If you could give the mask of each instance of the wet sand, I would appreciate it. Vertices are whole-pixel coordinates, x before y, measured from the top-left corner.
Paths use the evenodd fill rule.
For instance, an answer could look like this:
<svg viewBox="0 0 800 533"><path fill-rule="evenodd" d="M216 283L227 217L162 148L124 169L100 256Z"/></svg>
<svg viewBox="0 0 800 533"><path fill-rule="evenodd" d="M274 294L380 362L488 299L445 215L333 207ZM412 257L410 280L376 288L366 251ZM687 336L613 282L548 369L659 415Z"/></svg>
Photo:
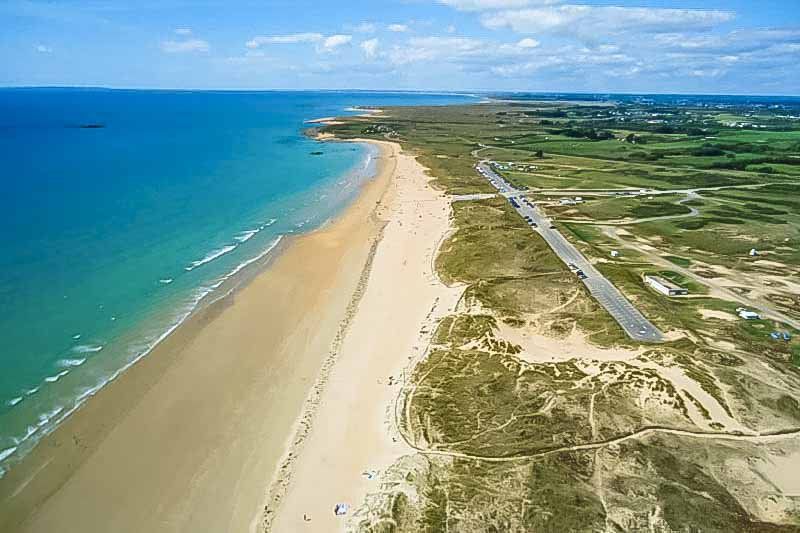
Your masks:
<svg viewBox="0 0 800 533"><path fill-rule="evenodd" d="M294 431L305 400L321 369L385 225L377 213L395 167L396 155L390 145L382 145L377 177L365 186L358 199L332 223L316 232L290 240L270 266L245 286L224 299L197 313L146 357L98 393L39 445L0 481L0 531L41 532L98 532L256 531L260 526L269 483Z"/></svg>

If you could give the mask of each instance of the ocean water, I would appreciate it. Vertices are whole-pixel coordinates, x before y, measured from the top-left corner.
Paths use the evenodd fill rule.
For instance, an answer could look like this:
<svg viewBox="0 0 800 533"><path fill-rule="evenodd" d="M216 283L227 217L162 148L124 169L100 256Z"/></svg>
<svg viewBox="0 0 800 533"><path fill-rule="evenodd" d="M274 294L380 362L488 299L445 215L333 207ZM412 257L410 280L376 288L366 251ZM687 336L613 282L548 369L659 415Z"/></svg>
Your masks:
<svg viewBox="0 0 800 533"><path fill-rule="evenodd" d="M354 197L360 184L372 174L373 148L352 143L318 143L301 135L306 119L351 113L350 106L433 105L475 101L460 95L360 92L238 92L128 91L89 89L0 89L0 373L0 475L80 404L148 351L198 306L218 295L222 283L250 263L264 257L284 235L311 230L325 222Z"/></svg>

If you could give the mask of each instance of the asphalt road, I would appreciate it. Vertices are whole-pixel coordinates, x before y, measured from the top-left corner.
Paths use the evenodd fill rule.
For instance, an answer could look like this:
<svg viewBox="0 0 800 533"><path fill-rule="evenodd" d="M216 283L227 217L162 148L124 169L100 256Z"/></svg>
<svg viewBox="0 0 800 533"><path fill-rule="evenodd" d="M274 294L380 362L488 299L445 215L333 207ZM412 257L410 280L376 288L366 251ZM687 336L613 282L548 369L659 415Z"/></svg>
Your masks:
<svg viewBox="0 0 800 533"><path fill-rule="evenodd" d="M561 233L551 227L550 221L545 217L530 203L522 197L516 197L520 192L513 187L484 163L478 163L477 170L487 178L500 193L509 198L513 198L519 206L514 208L524 217L529 216L537 226L531 228L539 233L562 261L582 271L587 276L582 281L594 297L612 316L632 339L644 342L662 342L663 334L634 307L607 278L602 275Z"/></svg>

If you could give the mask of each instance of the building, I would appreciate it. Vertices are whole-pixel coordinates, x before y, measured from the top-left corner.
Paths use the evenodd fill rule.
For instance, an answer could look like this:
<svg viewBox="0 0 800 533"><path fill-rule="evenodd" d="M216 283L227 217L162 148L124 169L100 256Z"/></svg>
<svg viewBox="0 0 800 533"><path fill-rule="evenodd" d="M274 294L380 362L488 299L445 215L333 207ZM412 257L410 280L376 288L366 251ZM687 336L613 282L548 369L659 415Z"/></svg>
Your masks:
<svg viewBox="0 0 800 533"><path fill-rule="evenodd" d="M758 251L754 248L750 250L749 255L752 257L757 256L759 255Z"/></svg>
<svg viewBox="0 0 800 533"><path fill-rule="evenodd" d="M645 278L645 283L658 292L668 296L688 295L688 289L679 286L659 276L646 275Z"/></svg>
<svg viewBox="0 0 800 533"><path fill-rule="evenodd" d="M614 258L618 257L619 256L619 252L616 250L612 250L610 253L611 257Z"/></svg>
<svg viewBox="0 0 800 533"><path fill-rule="evenodd" d="M746 320L757 320L762 317L757 313L743 308L738 308L738 315L742 318Z"/></svg>

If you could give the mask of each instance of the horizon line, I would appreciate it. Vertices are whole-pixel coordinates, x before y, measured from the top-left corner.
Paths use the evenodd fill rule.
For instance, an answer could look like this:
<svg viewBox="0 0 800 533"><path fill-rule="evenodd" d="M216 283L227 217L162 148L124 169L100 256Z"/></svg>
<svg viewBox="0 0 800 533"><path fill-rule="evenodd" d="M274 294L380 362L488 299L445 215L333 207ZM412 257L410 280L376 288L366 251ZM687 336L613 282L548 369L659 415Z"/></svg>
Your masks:
<svg viewBox="0 0 800 533"><path fill-rule="evenodd" d="M199 88L118 86L53 84L51 85L0 85L0 90L49 89L68 89L122 91L205 92L362 92L385 93L415 93L472 96L491 94L538 94L551 95L555 94L574 95L613 95L636 96L722 96L745 97L777 97L800 98L800 94L764 93L727 93L689 92L648 92L626 91L581 91L506 89L463 89L459 90L439 89L379 89L357 88Z"/></svg>

